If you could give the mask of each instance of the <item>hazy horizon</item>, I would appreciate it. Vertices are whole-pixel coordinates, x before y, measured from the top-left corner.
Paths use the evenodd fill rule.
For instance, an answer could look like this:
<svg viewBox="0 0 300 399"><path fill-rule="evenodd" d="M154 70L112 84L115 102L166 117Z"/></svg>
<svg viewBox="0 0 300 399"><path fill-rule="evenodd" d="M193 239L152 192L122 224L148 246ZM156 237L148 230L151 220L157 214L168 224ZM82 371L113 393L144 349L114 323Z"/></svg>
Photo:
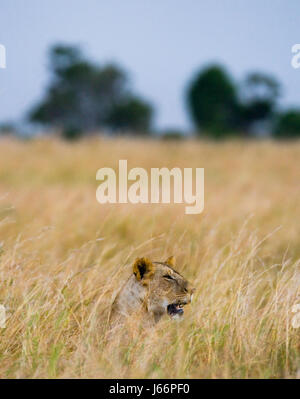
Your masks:
<svg viewBox="0 0 300 399"><path fill-rule="evenodd" d="M188 129L190 125L184 102L185 88L195 72L209 63L223 64L235 79L240 80L249 71L263 71L275 76L283 85L283 94L281 102L283 106L300 106L300 69L291 68L291 45L300 42L299 27L300 4L294 0L287 2L275 0L245 2L234 0L223 2L215 0L198 2L191 0L181 3L168 0L148 3L135 0L123 1L71 0L44 2L36 0L2 0L0 6L0 43L6 47L7 57L7 69L0 69L0 89L1 93L0 122L19 119L41 98L49 81L47 54L50 46L56 43L79 44L91 60L102 64L112 61L121 65L129 74L134 90L155 106L155 125L157 129L174 128Z"/></svg>

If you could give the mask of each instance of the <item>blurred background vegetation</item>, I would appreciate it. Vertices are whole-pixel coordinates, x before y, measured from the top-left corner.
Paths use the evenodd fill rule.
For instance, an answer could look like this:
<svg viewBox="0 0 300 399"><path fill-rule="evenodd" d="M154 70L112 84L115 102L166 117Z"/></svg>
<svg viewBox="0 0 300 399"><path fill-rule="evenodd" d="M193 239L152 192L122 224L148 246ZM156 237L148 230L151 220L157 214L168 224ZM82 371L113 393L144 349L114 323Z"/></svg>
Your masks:
<svg viewBox="0 0 300 399"><path fill-rule="evenodd" d="M50 78L44 97L29 110L27 119L43 131L58 134L67 139L75 139L85 135L92 135L100 131L112 134L150 135L154 133L153 123L154 107L151 103L133 92L126 71L120 66L115 64L99 65L91 61L84 55L79 46L58 44L51 47L49 54ZM193 123L196 135L218 139L228 137L251 137L272 136L281 140L300 137L300 107L282 111L277 103L283 91L280 82L274 77L266 73L256 71L249 73L238 85L222 65L214 64L201 69L192 78L187 76L187 88L184 99L187 111ZM160 133L162 138L171 139L183 138L186 134L175 128ZM0 125L0 134L18 134L13 122L5 122Z"/></svg>

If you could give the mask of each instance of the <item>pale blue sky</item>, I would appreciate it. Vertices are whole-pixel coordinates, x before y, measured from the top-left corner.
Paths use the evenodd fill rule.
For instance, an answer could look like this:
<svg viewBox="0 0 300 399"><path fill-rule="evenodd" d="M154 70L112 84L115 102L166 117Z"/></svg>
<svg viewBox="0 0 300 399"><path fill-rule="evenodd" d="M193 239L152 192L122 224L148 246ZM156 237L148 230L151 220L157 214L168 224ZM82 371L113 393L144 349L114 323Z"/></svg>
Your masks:
<svg viewBox="0 0 300 399"><path fill-rule="evenodd" d="M0 41L7 49L7 70L0 69L0 122L21 117L41 97L49 78L47 67L47 50L52 43L61 42L81 44L89 57L100 63L116 61L129 71L135 90L156 106L156 126L160 128L175 127L188 128L189 122L184 106L184 93L187 82L198 68L212 62L223 63L236 79L241 79L246 72L253 70L267 71L278 77L285 89L282 101L284 105L300 105L300 70L291 68L291 48L294 43L300 43L300 0L294 0L150 0L0 0Z"/></svg>

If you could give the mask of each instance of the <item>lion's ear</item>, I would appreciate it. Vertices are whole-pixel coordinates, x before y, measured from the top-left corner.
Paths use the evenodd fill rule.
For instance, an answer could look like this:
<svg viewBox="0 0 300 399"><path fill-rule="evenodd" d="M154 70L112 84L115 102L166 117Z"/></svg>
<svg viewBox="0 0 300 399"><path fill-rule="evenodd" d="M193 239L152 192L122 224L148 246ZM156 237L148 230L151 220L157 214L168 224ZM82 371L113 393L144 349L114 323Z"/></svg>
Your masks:
<svg viewBox="0 0 300 399"><path fill-rule="evenodd" d="M144 258L137 258L133 266L133 272L137 279L139 281L143 279L148 278L152 276L155 268L152 262L148 259L143 257Z"/></svg>
<svg viewBox="0 0 300 399"><path fill-rule="evenodd" d="M176 262L175 258L174 256L170 256L165 262L167 264L172 267L174 267Z"/></svg>

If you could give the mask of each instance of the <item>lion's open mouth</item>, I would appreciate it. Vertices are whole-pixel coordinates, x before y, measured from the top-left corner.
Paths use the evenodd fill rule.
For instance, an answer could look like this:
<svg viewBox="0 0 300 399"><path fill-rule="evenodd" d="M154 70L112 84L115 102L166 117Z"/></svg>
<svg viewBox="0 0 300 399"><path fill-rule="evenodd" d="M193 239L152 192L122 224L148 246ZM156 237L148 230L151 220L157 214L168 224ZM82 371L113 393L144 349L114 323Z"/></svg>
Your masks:
<svg viewBox="0 0 300 399"><path fill-rule="evenodd" d="M184 312L182 304L171 304L167 306L167 311L170 316L173 316L178 315L182 316Z"/></svg>

